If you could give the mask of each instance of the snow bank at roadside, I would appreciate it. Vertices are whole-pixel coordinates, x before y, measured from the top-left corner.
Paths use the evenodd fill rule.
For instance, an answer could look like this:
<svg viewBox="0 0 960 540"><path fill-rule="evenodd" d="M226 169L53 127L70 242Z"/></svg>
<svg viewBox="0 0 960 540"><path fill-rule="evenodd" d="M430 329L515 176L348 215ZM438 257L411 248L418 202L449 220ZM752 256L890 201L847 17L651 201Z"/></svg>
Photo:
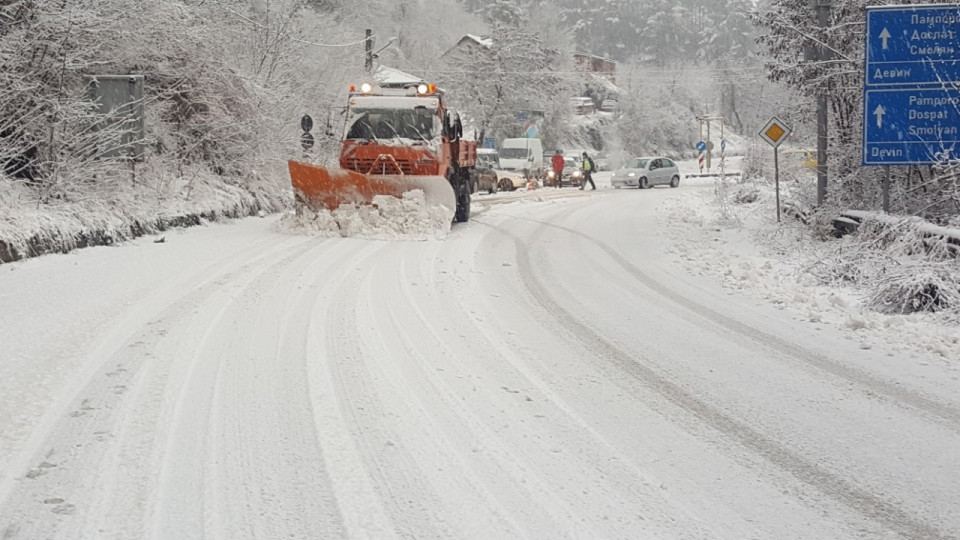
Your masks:
<svg viewBox="0 0 960 540"><path fill-rule="evenodd" d="M423 190L413 190L403 194L402 199L381 194L374 197L371 205L344 205L332 211L324 209L315 212L305 208L299 216L292 212L284 215L277 226L280 232L331 237L352 237L385 240L438 240L446 238L450 230L452 210L445 207L427 204Z"/></svg>
<svg viewBox="0 0 960 540"><path fill-rule="evenodd" d="M237 180L235 185L202 170L194 170L192 176L180 176L154 166L146 167L136 182L113 180L90 186L86 193L50 195L48 202L41 202L40 188L0 178L0 262L55 252L66 252L79 248L97 245L108 245L164 230L169 227L191 225L226 218L234 218L281 210L289 195L277 186L281 183L272 176L264 177L252 171L246 181Z"/></svg>
<svg viewBox="0 0 960 540"><path fill-rule="evenodd" d="M760 191L757 200L748 204L736 204L732 196L721 202L714 192L686 193L663 203L665 233L675 242L671 252L689 273L717 278L725 288L748 293L793 313L795 319L842 328L866 350L880 343L893 350L954 360L960 357L960 332L948 313L885 314L869 309L870 291L852 284L825 284L815 270L828 253L841 253L834 244L843 240L823 242L812 239L809 227L786 218L778 225L775 219L775 208L767 186L758 184L751 187Z"/></svg>

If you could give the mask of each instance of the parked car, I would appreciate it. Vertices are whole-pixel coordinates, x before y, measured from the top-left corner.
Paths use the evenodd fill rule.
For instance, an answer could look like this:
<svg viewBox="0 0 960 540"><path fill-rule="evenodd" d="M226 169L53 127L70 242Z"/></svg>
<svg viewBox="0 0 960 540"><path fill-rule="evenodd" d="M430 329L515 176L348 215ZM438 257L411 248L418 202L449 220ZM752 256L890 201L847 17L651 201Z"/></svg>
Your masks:
<svg viewBox="0 0 960 540"><path fill-rule="evenodd" d="M516 171L511 171L499 170L497 173L497 184L500 188L500 191L512 191L518 188L527 187L527 177L523 175L523 173Z"/></svg>
<svg viewBox="0 0 960 540"><path fill-rule="evenodd" d="M811 169L817 169L817 150L813 149L798 149L796 150L786 150L782 152L785 163L796 163L804 167Z"/></svg>
<svg viewBox="0 0 960 540"><path fill-rule="evenodd" d="M572 157L568 156L564 156L564 168L560 177L560 187L567 186L579 187L582 182L582 173L579 161ZM551 187L557 187L555 172L551 169L546 172L544 186Z"/></svg>
<svg viewBox="0 0 960 540"><path fill-rule="evenodd" d="M592 156L591 156L596 166L598 171L605 171L609 170L609 159L606 154L602 152L599 152Z"/></svg>
<svg viewBox="0 0 960 540"><path fill-rule="evenodd" d="M511 191L528 186L527 185L527 179L521 172L505 170L497 170L499 191Z"/></svg>
<svg viewBox="0 0 960 540"><path fill-rule="evenodd" d="M526 186L527 181L522 172L516 171L504 170L501 165L498 150L486 148L482 148L477 151L478 162L477 169L487 169L491 170L494 176L493 180L496 187L491 192L489 187L485 182L479 189L487 189L489 193L494 193L498 191L510 191Z"/></svg>
<svg viewBox="0 0 960 540"><path fill-rule="evenodd" d="M472 173L474 193L481 191L486 191L491 194L496 193L499 189L499 183L496 171L499 167L498 153L494 149L478 149L477 154L477 163Z"/></svg>
<svg viewBox="0 0 960 540"><path fill-rule="evenodd" d="M595 112L595 105L591 98L587 97L572 97L570 100L576 114L581 115L591 114Z"/></svg>
<svg viewBox="0 0 960 540"><path fill-rule="evenodd" d="M651 157L640 157L629 160L626 166L613 172L610 183L617 189L624 186L636 186L643 189L662 184L668 185L675 188L680 184L680 175L677 165L671 160L664 157L655 156Z"/></svg>
<svg viewBox="0 0 960 540"><path fill-rule="evenodd" d="M600 111L605 112L615 112L619 106L617 101L612 99L606 99L601 103L600 107Z"/></svg>

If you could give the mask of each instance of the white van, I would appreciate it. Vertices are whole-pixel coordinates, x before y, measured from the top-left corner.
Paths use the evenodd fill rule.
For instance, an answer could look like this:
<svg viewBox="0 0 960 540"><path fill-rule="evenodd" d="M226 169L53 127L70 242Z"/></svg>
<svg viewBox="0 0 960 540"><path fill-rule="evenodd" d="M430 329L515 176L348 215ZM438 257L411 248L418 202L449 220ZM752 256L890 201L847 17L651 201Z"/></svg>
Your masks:
<svg viewBox="0 0 960 540"><path fill-rule="evenodd" d="M499 151L500 163L503 169L523 172L526 177L541 177L544 171L542 140L534 138L513 138L503 140Z"/></svg>

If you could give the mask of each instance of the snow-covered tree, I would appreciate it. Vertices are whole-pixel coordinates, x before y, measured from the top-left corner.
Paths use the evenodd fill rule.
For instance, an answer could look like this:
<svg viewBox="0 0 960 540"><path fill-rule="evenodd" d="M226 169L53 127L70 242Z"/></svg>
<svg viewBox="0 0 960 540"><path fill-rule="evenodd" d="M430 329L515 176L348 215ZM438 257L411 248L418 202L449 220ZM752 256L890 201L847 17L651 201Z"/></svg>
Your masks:
<svg viewBox="0 0 960 540"><path fill-rule="evenodd" d="M521 136L524 124L532 121L532 116L543 114L547 123L552 122L557 115L569 114L567 103L574 87L569 76L572 67L572 52L559 33L551 37L553 43L567 48L561 49L548 46L524 9L514 0L497 0L486 5L483 15L490 29L489 36L475 36L446 54L444 86L451 90L452 99L471 115L479 130L499 138Z"/></svg>

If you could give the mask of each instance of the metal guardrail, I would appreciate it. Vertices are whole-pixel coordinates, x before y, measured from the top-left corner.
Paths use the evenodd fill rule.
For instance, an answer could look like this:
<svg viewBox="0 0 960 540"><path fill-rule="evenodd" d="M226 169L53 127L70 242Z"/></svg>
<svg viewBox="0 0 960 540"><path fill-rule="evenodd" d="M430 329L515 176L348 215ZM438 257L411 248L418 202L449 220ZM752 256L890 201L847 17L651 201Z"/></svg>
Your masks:
<svg viewBox="0 0 960 540"><path fill-rule="evenodd" d="M696 173L689 173L682 175L686 178L713 178L728 177L732 179L740 178L742 175L740 171L728 171L721 174L720 172Z"/></svg>
<svg viewBox="0 0 960 540"><path fill-rule="evenodd" d="M834 229L839 237L856 231L861 223L867 219L893 225L899 223L898 217L883 213L854 210L848 210L840 213L833 221ZM952 252L954 256L960 256L960 230L940 226L930 223L919 224L918 230L929 238L939 238L943 240L948 250Z"/></svg>

